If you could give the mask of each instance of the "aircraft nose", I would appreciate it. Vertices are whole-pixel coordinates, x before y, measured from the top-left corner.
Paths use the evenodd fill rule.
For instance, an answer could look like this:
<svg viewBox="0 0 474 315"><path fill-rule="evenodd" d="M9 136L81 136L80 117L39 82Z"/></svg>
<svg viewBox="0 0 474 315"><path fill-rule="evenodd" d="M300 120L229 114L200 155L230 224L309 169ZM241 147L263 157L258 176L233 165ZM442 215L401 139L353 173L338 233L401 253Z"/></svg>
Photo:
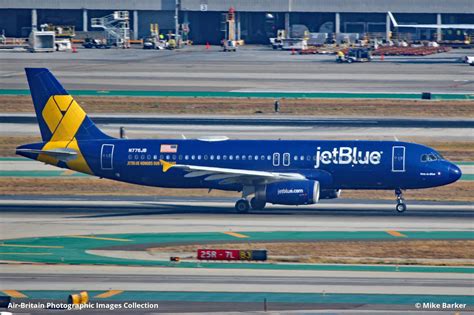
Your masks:
<svg viewBox="0 0 474 315"><path fill-rule="evenodd" d="M462 175L461 169L456 165L455 164L451 164L448 169L449 178L450 182L454 182L458 180Z"/></svg>

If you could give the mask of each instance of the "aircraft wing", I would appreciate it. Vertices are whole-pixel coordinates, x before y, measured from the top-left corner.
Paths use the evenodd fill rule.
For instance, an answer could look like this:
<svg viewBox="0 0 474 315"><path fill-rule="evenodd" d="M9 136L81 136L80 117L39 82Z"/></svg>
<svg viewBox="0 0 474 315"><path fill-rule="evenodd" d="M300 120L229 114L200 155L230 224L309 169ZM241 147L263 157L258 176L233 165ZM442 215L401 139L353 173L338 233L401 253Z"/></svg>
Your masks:
<svg viewBox="0 0 474 315"><path fill-rule="evenodd" d="M280 181L303 180L307 178L299 173L286 173L274 172L260 171L241 169L237 169L214 167L199 166L193 165L184 165L180 164L166 165L170 163L165 162L164 169L175 168L181 169L189 172L184 176L188 178L204 176L206 181L219 181L220 184L232 184L236 183L245 184L261 184Z"/></svg>
<svg viewBox="0 0 474 315"><path fill-rule="evenodd" d="M419 28L440 29L474 29L474 24L408 24L402 25L398 24L398 23L392 13L393 12L388 12L388 14L394 26L394 27L411 28Z"/></svg>

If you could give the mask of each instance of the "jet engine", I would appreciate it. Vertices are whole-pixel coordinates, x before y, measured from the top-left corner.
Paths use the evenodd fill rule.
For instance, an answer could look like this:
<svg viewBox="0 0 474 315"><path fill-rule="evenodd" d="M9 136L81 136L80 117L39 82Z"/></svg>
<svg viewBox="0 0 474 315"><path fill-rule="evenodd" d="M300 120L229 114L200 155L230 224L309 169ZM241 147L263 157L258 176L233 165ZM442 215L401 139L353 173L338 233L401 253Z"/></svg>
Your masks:
<svg viewBox="0 0 474 315"><path fill-rule="evenodd" d="M340 197L341 191L340 189L322 189L320 192L319 200L320 199L335 199Z"/></svg>
<svg viewBox="0 0 474 315"><path fill-rule="evenodd" d="M293 205L304 205L317 203L319 199L320 189L319 181L307 180L299 180L297 181L288 181L272 183L266 185L258 186L255 193L255 199L261 202L266 202L274 204Z"/></svg>

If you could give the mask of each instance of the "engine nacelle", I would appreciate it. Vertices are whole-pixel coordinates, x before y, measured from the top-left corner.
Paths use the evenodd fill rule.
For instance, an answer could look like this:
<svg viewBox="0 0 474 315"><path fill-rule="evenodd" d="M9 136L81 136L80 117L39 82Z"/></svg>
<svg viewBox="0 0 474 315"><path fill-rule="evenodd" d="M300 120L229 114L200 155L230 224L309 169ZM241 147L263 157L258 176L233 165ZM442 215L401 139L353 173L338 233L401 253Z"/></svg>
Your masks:
<svg viewBox="0 0 474 315"><path fill-rule="evenodd" d="M341 191L340 189L322 189L320 192L319 200L320 199L335 199L340 197Z"/></svg>
<svg viewBox="0 0 474 315"><path fill-rule="evenodd" d="M301 205L318 203L319 198L320 186L318 181L308 180L300 180L296 181L289 181L273 183L257 187L255 195L256 199L274 204L293 205Z"/></svg>

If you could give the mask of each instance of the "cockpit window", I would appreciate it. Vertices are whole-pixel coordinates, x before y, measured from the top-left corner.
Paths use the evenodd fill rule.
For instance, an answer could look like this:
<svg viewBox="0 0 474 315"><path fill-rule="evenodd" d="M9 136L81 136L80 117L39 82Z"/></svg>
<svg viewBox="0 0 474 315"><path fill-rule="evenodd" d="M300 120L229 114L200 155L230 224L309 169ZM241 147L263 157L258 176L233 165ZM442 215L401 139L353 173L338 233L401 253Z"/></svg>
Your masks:
<svg viewBox="0 0 474 315"><path fill-rule="evenodd" d="M438 154L436 153L428 153L430 154L425 154L421 155L421 161L424 162L428 162L440 160L444 159Z"/></svg>
<svg viewBox="0 0 474 315"><path fill-rule="evenodd" d="M439 160L444 160L444 157L440 154L438 152L434 152L434 153L438 159Z"/></svg>

